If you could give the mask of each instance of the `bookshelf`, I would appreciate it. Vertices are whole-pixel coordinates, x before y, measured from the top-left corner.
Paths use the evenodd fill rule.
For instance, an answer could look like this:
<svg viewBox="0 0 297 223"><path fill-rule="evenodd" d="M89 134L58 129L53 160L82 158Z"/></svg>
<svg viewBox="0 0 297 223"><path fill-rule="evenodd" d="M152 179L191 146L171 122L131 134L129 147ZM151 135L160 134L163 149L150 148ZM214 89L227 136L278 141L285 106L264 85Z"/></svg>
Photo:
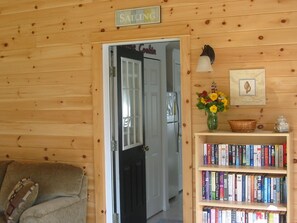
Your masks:
<svg viewBox="0 0 297 223"><path fill-rule="evenodd" d="M292 222L292 186L293 182L292 177L292 164L293 138L292 133L278 133L266 131L256 131L252 133L219 132L203 132L195 133L195 153L196 211L196 223L202 222L207 217L216 215L216 220L228 216L227 220L221 222L228 222L230 219L230 213L241 212L248 218L257 213L261 213L263 218L282 218L286 215L286 222ZM214 214L215 211L220 212Z"/></svg>

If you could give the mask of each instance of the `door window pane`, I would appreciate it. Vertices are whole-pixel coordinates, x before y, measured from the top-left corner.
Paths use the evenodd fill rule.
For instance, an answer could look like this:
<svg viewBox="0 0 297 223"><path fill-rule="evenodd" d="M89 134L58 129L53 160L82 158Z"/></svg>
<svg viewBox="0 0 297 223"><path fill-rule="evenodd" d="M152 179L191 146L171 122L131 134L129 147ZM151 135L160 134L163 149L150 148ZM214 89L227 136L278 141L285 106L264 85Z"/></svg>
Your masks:
<svg viewBox="0 0 297 223"><path fill-rule="evenodd" d="M127 63L124 61L123 60L121 67L122 65L122 84L123 88L127 88L128 86L127 67Z"/></svg>
<svg viewBox="0 0 297 223"><path fill-rule="evenodd" d="M139 61L126 58L121 58L121 65L122 91L122 124L123 140L124 150L126 150L142 144L143 144L143 131L142 102L142 87L141 80L142 82L141 66L141 62Z"/></svg>

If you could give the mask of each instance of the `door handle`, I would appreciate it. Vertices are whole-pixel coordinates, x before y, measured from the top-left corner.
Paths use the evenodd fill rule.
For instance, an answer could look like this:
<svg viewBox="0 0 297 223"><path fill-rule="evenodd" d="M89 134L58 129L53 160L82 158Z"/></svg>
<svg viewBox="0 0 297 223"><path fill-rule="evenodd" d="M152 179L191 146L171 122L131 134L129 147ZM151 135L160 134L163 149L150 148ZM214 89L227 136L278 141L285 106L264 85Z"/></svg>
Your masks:
<svg viewBox="0 0 297 223"><path fill-rule="evenodd" d="M149 146L143 145L142 150L145 152L149 151Z"/></svg>

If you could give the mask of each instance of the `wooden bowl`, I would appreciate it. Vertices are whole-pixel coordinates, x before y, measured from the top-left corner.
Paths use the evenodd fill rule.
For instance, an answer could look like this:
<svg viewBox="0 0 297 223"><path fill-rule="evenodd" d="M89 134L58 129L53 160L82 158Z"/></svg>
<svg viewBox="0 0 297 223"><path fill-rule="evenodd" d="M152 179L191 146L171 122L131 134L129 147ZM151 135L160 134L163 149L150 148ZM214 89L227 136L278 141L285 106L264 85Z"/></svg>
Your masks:
<svg viewBox="0 0 297 223"><path fill-rule="evenodd" d="M244 132L242 133L250 132L254 132L256 128L256 124L257 124L256 120L252 119L242 119L238 120L228 120L230 126L232 131L235 132Z"/></svg>

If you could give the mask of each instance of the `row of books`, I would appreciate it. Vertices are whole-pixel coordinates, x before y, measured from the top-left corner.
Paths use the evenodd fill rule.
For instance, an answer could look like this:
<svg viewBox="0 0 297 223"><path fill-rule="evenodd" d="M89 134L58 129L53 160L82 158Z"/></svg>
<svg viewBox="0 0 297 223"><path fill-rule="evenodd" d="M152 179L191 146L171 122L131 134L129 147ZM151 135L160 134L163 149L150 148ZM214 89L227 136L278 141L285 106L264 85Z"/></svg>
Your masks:
<svg viewBox="0 0 297 223"><path fill-rule="evenodd" d="M234 166L252 166L261 167L265 166L278 167L287 167L287 148L286 144L264 144L260 145L250 144L217 144L205 143L203 149L203 164L206 165L213 164L211 165Z"/></svg>
<svg viewBox="0 0 297 223"><path fill-rule="evenodd" d="M202 200L207 200L235 201L253 203L251 202L264 203L287 203L287 177L282 175L249 174L243 173L232 173L220 171L202 171Z"/></svg>
<svg viewBox="0 0 297 223"><path fill-rule="evenodd" d="M257 211L237 209L225 209L209 207L205 207L203 210L202 221L202 223L286 223L286 213L284 212L277 212L261 211Z"/></svg>

